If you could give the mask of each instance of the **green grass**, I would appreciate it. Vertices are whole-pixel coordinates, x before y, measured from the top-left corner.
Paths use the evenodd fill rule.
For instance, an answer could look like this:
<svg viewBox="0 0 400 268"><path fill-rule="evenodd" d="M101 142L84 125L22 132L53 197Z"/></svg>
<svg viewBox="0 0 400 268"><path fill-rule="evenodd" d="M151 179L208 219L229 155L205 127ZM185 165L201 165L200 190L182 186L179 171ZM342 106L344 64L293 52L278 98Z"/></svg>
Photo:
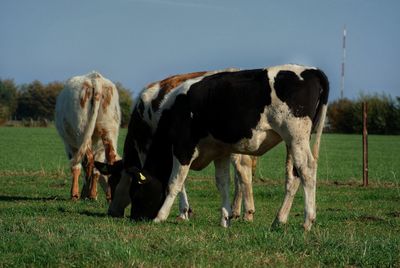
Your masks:
<svg viewBox="0 0 400 268"><path fill-rule="evenodd" d="M128 218L114 219L106 216L107 205L101 191L97 202L85 201L73 202L69 200L70 179L67 161L62 144L54 128L0 128L0 267L43 266L113 267L142 266L214 266L218 267L285 266L368 266L381 267L400 266L400 157L400 136L369 136L370 156L369 160L370 186L366 188L361 187L361 137L356 135L324 135L321 146L317 192L317 222L310 233L304 233L301 227L303 219L303 196L301 188L295 199L287 226L274 232L269 229L283 196L285 149L281 144L260 159L254 186L256 211L254 223L234 221L229 229L219 227L219 198L213 179L213 167L201 172L191 172L187 187L191 204L195 211L195 217L188 222L176 222L177 208L176 203L167 222L160 224L148 222L133 223ZM119 149L121 153L126 130L122 130Z"/></svg>

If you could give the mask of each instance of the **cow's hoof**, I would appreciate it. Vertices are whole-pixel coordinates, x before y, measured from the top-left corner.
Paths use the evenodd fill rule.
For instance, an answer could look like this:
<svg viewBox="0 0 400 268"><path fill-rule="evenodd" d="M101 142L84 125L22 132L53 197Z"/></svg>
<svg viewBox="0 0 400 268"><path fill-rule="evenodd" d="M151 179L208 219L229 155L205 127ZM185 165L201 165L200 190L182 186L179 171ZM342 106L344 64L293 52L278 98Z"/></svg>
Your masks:
<svg viewBox="0 0 400 268"><path fill-rule="evenodd" d="M181 215L183 214L179 215L176 217L176 219L178 222L189 221L189 219L188 215Z"/></svg>
<svg viewBox="0 0 400 268"><path fill-rule="evenodd" d="M271 226L270 230L273 231L278 231L282 229L283 229L286 224L282 222L280 222L278 218L275 218L275 219Z"/></svg>
<svg viewBox="0 0 400 268"><path fill-rule="evenodd" d="M114 217L116 218L120 218L124 216L124 215L123 211L122 213L117 211L111 210L109 208L107 215L108 213L108 216Z"/></svg>
<svg viewBox="0 0 400 268"><path fill-rule="evenodd" d="M306 219L303 225L304 230L308 232L309 231L310 231L312 226L315 221L315 219L312 220Z"/></svg>
<svg viewBox="0 0 400 268"><path fill-rule="evenodd" d="M89 196L88 199L92 201L97 201L97 196Z"/></svg>
<svg viewBox="0 0 400 268"><path fill-rule="evenodd" d="M240 218L240 212L239 214L234 212L233 211L232 218L234 220L236 220Z"/></svg>
<svg viewBox="0 0 400 268"><path fill-rule="evenodd" d="M189 219L194 217L194 214L192 209L190 208L188 209L184 209L183 212L180 213L176 218L176 220L181 221L185 221L189 220Z"/></svg>
<svg viewBox="0 0 400 268"><path fill-rule="evenodd" d="M188 215L188 219L193 218L194 218L195 214L192 209L192 208L189 207L189 209L187 213Z"/></svg>
<svg viewBox="0 0 400 268"><path fill-rule="evenodd" d="M225 217L221 219L221 224L220 222L221 227L226 228L228 228L230 225L230 219L229 217Z"/></svg>
<svg viewBox="0 0 400 268"><path fill-rule="evenodd" d="M71 195L71 200L74 201L78 201L80 199L79 195L73 195L72 197Z"/></svg>
<svg viewBox="0 0 400 268"><path fill-rule="evenodd" d="M156 223L160 223L163 221L157 217L154 219L153 218L153 222Z"/></svg>
<svg viewBox="0 0 400 268"><path fill-rule="evenodd" d="M254 211L249 211L244 215L243 219L248 222L252 222L254 217Z"/></svg>

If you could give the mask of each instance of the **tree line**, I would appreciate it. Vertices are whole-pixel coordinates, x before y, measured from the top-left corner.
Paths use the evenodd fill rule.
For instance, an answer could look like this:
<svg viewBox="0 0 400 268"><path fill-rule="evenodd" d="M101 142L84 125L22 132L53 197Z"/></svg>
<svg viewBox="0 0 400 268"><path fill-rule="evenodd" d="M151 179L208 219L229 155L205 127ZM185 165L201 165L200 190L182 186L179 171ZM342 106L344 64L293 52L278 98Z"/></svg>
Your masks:
<svg viewBox="0 0 400 268"><path fill-rule="evenodd" d="M328 119L329 130L338 133L362 133L362 103L367 103L368 107L367 120L368 134L387 134L396 135L400 134L400 97L393 98L389 95L383 94L373 94L371 95L361 95L355 100L351 100L347 98L336 100L329 104L327 113Z"/></svg>
<svg viewBox="0 0 400 268"><path fill-rule="evenodd" d="M368 102L368 132L371 134L400 134L400 97L393 98L384 94L374 94L372 95L361 95L355 100L345 99L339 99L330 103L328 107L328 112L327 129L332 132L339 133L361 133L362 129L362 102ZM59 82L53 82L44 84L37 80L28 84L16 85L12 79L0 79L0 125L10 120L44 120L53 121L56 98L63 87L63 83ZM121 124L124 127L128 125L133 102L131 92L120 83L115 83L119 93L122 117Z"/></svg>
<svg viewBox="0 0 400 268"><path fill-rule="evenodd" d="M54 121L56 98L65 85L59 81L44 84L36 80L28 84L16 85L12 79L0 79L0 126L10 120L15 120L22 121L26 120L41 121ZM121 126L128 126L130 115L133 103L131 92L120 83L116 82L115 84L118 90L121 109Z"/></svg>

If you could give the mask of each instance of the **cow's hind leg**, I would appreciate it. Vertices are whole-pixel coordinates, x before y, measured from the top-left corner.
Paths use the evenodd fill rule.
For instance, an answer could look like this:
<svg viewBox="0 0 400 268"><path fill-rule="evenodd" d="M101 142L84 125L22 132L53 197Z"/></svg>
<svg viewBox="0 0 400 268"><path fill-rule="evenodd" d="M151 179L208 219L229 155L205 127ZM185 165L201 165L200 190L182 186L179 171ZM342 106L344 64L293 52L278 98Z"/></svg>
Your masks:
<svg viewBox="0 0 400 268"><path fill-rule="evenodd" d="M308 231L311 227L316 218L316 177L317 163L312 154L310 148L309 143L308 139L294 145L290 148L293 159L293 163L301 179L304 191L304 200L305 204L304 219L304 229Z"/></svg>
<svg viewBox="0 0 400 268"><path fill-rule="evenodd" d="M230 219L232 214L229 197L230 172L229 168L230 166L230 161L229 157L220 159L214 161L215 168L215 172L216 184L221 196L222 201L221 210L221 221L220 223L222 227L228 227L230 224Z"/></svg>
<svg viewBox="0 0 400 268"><path fill-rule="evenodd" d="M81 197L84 198L88 198L94 200L98 199L97 198L97 183L99 175L99 173L95 174L94 173L94 156L91 149L89 148L88 147L83 163L84 163L85 173L85 177L84 184L82 188Z"/></svg>
<svg viewBox="0 0 400 268"><path fill-rule="evenodd" d="M70 190L72 200L77 200L80 198L79 191L79 179L81 171L81 164L79 163L75 165L74 164L71 168L72 178L71 192Z"/></svg>
<svg viewBox="0 0 400 268"><path fill-rule="evenodd" d="M64 141L65 150L70 161L70 165L71 169L72 179L70 192L71 200L77 200L80 198L79 191L79 179L81 171L82 166L81 163L77 163L72 160L74 155L77 153L77 149L74 148Z"/></svg>
<svg viewBox="0 0 400 268"><path fill-rule="evenodd" d="M232 216L235 218L239 218L241 213L242 196L244 201L244 211L245 209L244 219L247 221L252 221L255 210L253 195L252 178L252 157L247 155L239 155L235 154L231 157L233 166L235 167L235 191L234 200L232 208Z"/></svg>
<svg viewBox="0 0 400 268"><path fill-rule="evenodd" d="M272 226L274 228L278 227L278 226L287 222L288 217L293 201L295 195L298 189L300 182L300 178L299 178L296 170L293 165L293 161L292 156L287 146L286 171L286 176L285 193L285 197L281 207L278 213Z"/></svg>
<svg viewBox="0 0 400 268"><path fill-rule="evenodd" d="M84 171L85 175L84 177L83 184L81 192L81 198L86 199L84 198L88 198L90 190L90 176L88 170L88 164L87 157L85 157L82 162L83 168L84 166Z"/></svg>
<svg viewBox="0 0 400 268"><path fill-rule="evenodd" d="M115 162L119 157L116 150L117 146L118 128L117 129L113 129L109 130L108 131L104 130L101 135L101 139L104 147L104 150L105 158L108 164L113 165ZM106 190L105 190L107 202L111 203L111 188L109 184Z"/></svg>

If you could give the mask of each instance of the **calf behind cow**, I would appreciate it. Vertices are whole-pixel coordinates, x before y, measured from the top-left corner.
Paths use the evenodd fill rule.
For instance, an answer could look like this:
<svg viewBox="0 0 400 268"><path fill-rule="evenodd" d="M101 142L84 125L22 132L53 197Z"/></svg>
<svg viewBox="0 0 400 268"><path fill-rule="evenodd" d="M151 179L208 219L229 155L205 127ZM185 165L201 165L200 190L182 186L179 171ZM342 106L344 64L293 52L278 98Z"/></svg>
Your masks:
<svg viewBox="0 0 400 268"><path fill-rule="evenodd" d="M324 73L316 68L296 65L284 65L262 69L220 73L188 80L171 92L166 101L161 103L156 118L157 126L152 142L148 145L148 155L143 166L137 165L140 152L134 150L124 151L124 164L121 181L117 188L116 197L109 207L114 210L123 211L127 198L125 189L132 181L130 195L132 202L132 213L135 218L153 218L155 222L166 221L176 195L180 192L190 168L200 170L213 161L219 171L216 178L218 187L222 196L221 225L227 227L231 213L229 194L229 158L232 153L240 153L256 155L262 155L283 140L287 147L286 174L286 192L284 200L276 218L276 223L286 223L294 196L301 181L303 186L305 207L304 228L309 231L316 217L315 200L317 163L320 140L326 113L329 90L329 83ZM310 148L310 135L314 129L317 133L313 148ZM145 107L137 107L143 111Z"/></svg>
<svg viewBox="0 0 400 268"><path fill-rule="evenodd" d="M133 111L124 150L126 155L130 155L130 151L137 151L139 154L137 160L141 161L135 164L142 166L146 160L147 153L152 140L152 136L156 131L158 122L156 116L160 108L161 103L166 101L170 92L178 87L187 80L211 75L223 71L214 71L210 72L200 72L184 74L172 76L160 81L152 83L145 88L139 95L136 101L136 105ZM246 155L232 155L232 164L235 169L235 201L233 206L234 218L240 217L243 195L244 211L244 219L251 221L255 211L252 190L252 169L255 168L256 158ZM183 185L180 195L179 201L180 218L187 219L191 210L189 204L185 188ZM110 173L108 169L115 169L115 167L108 167L96 162L96 166L100 169L100 171L106 174ZM109 180L114 190L119 179L113 176ZM114 216L121 216L121 214L115 213L111 207L109 213ZM225 72L238 71L237 69L226 69ZM124 187L127 192L129 187ZM136 215L136 212L130 216Z"/></svg>
<svg viewBox="0 0 400 268"><path fill-rule="evenodd" d="M67 81L64 88L57 98L55 120L57 130L63 141L65 146L65 150L70 161L72 175L71 198L75 200L80 198L78 180L81 172L82 162L84 162L86 175L84 185L82 192L82 197L97 198L97 182L99 179L102 186L107 191L107 185L106 178L94 169L94 160L99 161L105 161L112 165L118 158L116 150L121 115L120 111L118 91L112 82L95 71L86 75L73 77ZM109 193L107 198L110 198Z"/></svg>

